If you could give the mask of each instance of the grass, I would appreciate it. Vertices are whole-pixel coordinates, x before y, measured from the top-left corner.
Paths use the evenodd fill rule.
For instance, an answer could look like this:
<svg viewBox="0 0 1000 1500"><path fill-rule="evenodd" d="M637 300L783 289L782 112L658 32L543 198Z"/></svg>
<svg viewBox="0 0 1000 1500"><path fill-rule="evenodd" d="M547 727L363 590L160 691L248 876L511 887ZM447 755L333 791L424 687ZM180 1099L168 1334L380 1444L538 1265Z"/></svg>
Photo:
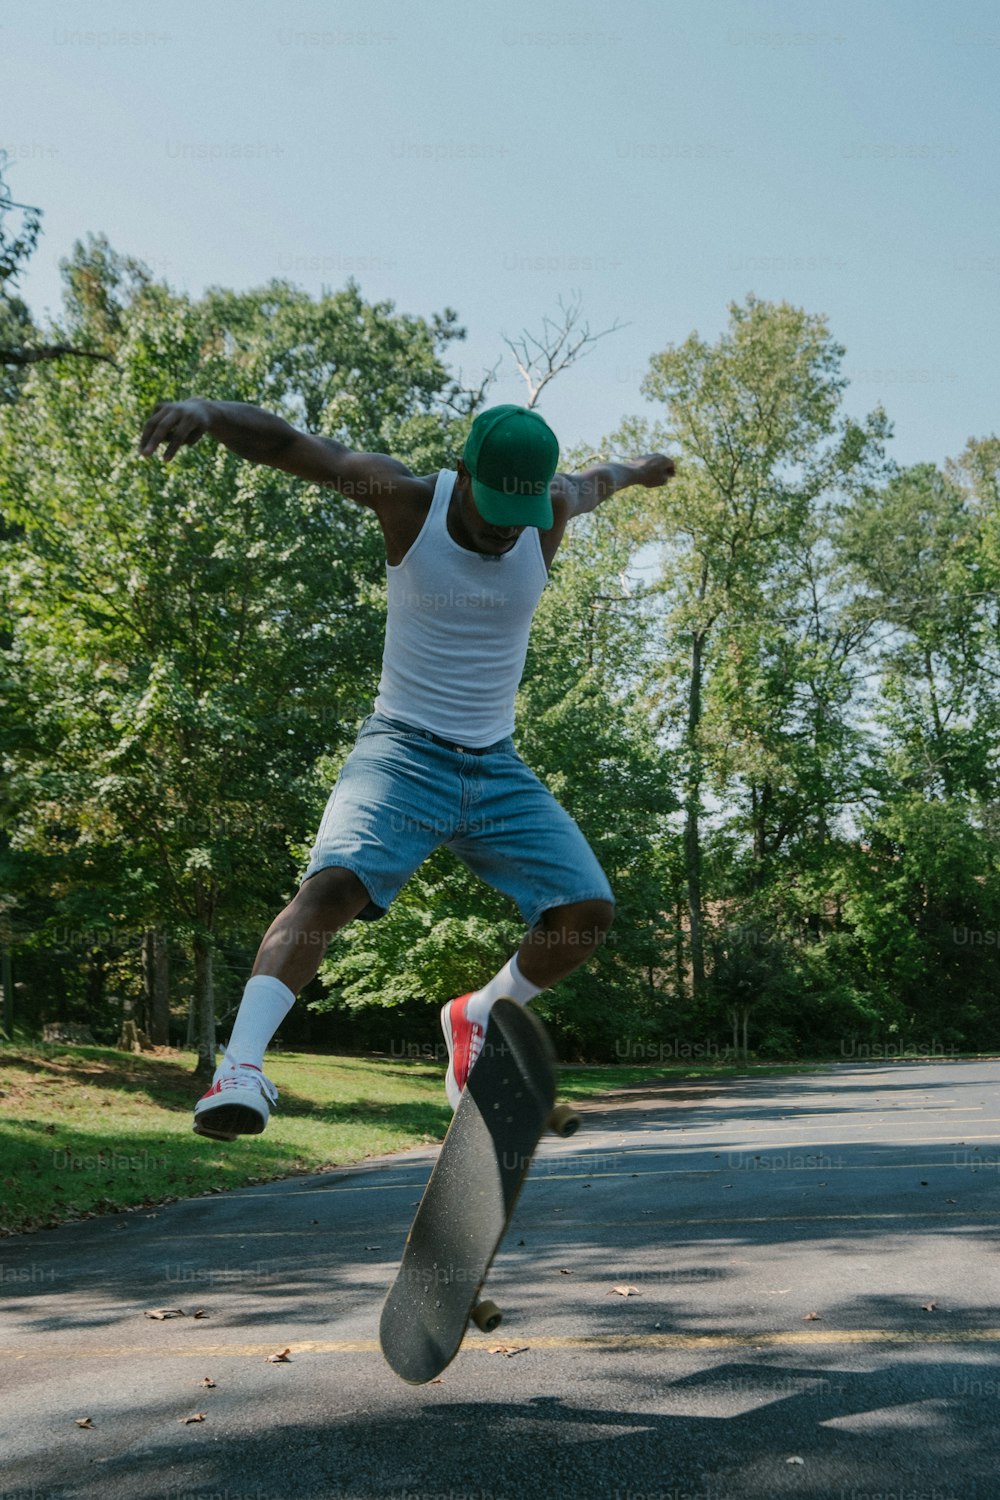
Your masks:
<svg viewBox="0 0 1000 1500"><path fill-rule="evenodd" d="M442 1068L429 1063L287 1054L268 1055L268 1072L281 1092L280 1106L265 1134L228 1145L193 1135L190 1112L203 1087L193 1079L194 1054L130 1055L108 1047L28 1046L0 1048L0 1233L13 1233L116 1210L129 1209L333 1167L441 1139L451 1116L442 1089Z"/></svg>
<svg viewBox="0 0 1000 1500"><path fill-rule="evenodd" d="M194 1054L178 1052L134 1056L110 1047L24 1044L0 1048L0 1234L17 1233L104 1213L127 1210L349 1164L442 1139L452 1115L443 1093L443 1067L435 1061L269 1053L266 1070L280 1090L280 1104L264 1135L221 1144L192 1134L191 1110L203 1087L193 1078ZM559 1097L578 1100L654 1079L678 1081L808 1071L810 1064L738 1066L707 1063L703 1065L573 1067L560 1073Z"/></svg>

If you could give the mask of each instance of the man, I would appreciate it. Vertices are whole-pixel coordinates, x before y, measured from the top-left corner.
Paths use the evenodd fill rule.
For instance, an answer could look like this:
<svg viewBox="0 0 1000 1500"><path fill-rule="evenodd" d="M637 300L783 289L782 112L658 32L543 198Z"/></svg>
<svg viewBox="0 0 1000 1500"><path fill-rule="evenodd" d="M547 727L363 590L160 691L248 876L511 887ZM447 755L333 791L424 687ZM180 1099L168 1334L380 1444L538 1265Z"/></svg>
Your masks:
<svg viewBox="0 0 1000 1500"><path fill-rule="evenodd" d="M391 456L353 451L338 442L298 431L276 416L249 405L193 399L157 405L141 433L140 453L149 458L162 443L166 461L208 433L241 457L335 489L374 511L383 531L387 557L388 607L382 674L373 714L366 719L329 799L300 889L265 934L244 993L224 1059L195 1110L195 1132L224 1141L263 1131L278 1093L263 1071L264 1051L301 988L315 976L331 937L351 920L381 917L401 887L434 848L444 843L482 878L514 899L529 928L516 954L485 986L445 1004L441 1019L449 1057L445 1089L454 1108L482 1043L490 1007L501 996L526 1004L582 964L606 934L613 916L613 896L606 877L575 822L520 759L513 746L514 698L524 666L531 620L568 522L628 485L661 486L674 474L673 460L660 454L597 466L577 476L556 473L559 444L539 414L515 405L498 405L477 415L457 467L420 478Z"/></svg>

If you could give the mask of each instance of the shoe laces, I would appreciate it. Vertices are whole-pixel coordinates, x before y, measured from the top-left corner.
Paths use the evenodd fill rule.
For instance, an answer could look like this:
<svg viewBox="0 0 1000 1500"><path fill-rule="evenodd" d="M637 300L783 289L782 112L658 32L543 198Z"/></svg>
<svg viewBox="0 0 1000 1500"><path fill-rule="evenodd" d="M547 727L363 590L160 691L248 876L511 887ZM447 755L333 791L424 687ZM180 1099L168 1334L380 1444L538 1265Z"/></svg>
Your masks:
<svg viewBox="0 0 1000 1500"><path fill-rule="evenodd" d="M479 1022L470 1022L471 1031L469 1045L469 1066L470 1070L481 1052L485 1036L485 1027Z"/></svg>
<svg viewBox="0 0 1000 1500"><path fill-rule="evenodd" d="M226 1053L224 1060L225 1071L219 1078L219 1088L228 1088L242 1086L247 1080L246 1069L252 1074L254 1083L258 1083L262 1092L271 1105L276 1104L278 1097L277 1087L265 1074L254 1065L237 1063L231 1060Z"/></svg>

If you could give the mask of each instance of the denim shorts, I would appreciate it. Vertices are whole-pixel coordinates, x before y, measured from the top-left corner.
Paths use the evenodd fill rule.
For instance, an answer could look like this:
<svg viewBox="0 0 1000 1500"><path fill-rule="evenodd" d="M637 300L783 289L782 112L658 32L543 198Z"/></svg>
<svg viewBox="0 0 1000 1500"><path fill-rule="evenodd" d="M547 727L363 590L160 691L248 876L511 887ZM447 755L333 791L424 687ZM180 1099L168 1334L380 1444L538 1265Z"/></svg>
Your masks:
<svg viewBox="0 0 1000 1500"><path fill-rule="evenodd" d="M530 928L548 908L592 899L614 901L608 880L577 824L518 755L509 737L475 753L444 744L424 731L374 713L365 720L328 801L303 880L327 867L343 867L355 874L369 894L370 903L359 915L368 921L383 915L408 878L437 847L445 845L484 881L513 899Z"/></svg>

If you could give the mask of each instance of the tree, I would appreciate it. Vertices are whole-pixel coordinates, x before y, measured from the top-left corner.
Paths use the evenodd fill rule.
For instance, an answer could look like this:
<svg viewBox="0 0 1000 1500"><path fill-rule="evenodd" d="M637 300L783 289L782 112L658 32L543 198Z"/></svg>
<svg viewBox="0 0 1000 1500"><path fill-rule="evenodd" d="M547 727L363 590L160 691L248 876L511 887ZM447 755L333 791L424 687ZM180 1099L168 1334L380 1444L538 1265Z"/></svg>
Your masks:
<svg viewBox="0 0 1000 1500"><path fill-rule="evenodd" d="M442 455L454 420L437 399L448 380L437 353L453 332L450 324L394 316L391 305L367 308L355 287L316 302L280 283L240 298L213 293L197 305L158 286L102 243L78 248L67 267L69 327L115 353L122 375L105 366L37 367L29 381L31 399L8 409L0 425L0 505L24 530L7 544L19 720L32 728L9 753L16 847L33 861L33 881L88 909L80 930L99 925L94 905L102 905L115 932L158 928L187 936L196 968L202 1072L214 1066L213 952L220 935L256 930L295 876L293 852L312 816L314 766L321 753L350 736L374 685L381 635L381 547L371 517L361 508L269 469L247 465L213 442L185 451L170 468L138 459L141 424L157 401L190 394L254 401L348 434L356 447L382 446L390 430L404 456ZM378 401L358 394L379 385Z"/></svg>
<svg viewBox="0 0 1000 1500"><path fill-rule="evenodd" d="M743 305L731 304L729 329L711 346L696 334L653 357L642 390L665 407L664 439L679 443L682 457L677 481L665 492L654 535L664 548L665 652L661 676L664 718L681 726L685 815L684 835L692 992L696 1002L705 991L703 797L714 767L737 771L733 732L749 747L738 772L750 797L749 818L758 863L787 836L787 797L779 790L787 748L799 731L788 722L801 669L786 677L794 655L803 664L814 647L789 635L785 612L807 601L821 505L877 471L888 430L882 411L873 412L862 424L840 414L843 350L830 336L825 320L788 305L764 302L750 295ZM767 753L762 735L775 735L775 711L786 724ZM813 681L829 670L829 662L817 661ZM748 695L747 670L757 681Z"/></svg>
<svg viewBox="0 0 1000 1500"><path fill-rule="evenodd" d="M995 1038L995 938L1000 918L1000 844L995 814L998 801L1000 694L997 575L993 561L998 512L997 439L970 442L961 458L943 468L921 463L899 473L883 490L862 493L844 513L841 545L859 584L858 604L877 628L878 693L872 709L881 736L881 757L862 827L867 850L845 912L869 958L874 982L893 993L907 1026L955 1039Z"/></svg>

